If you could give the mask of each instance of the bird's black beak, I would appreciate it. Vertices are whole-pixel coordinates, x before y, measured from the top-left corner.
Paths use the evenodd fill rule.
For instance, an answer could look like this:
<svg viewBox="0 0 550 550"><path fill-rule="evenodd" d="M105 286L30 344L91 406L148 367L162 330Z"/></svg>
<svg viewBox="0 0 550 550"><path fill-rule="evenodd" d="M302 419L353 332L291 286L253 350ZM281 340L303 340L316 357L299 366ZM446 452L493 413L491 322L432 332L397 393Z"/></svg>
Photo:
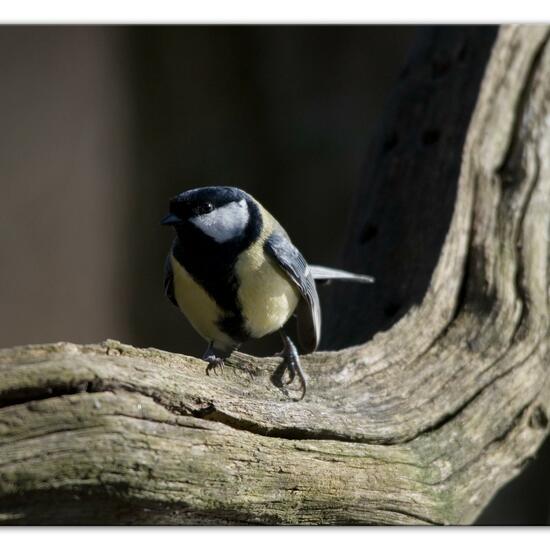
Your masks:
<svg viewBox="0 0 550 550"><path fill-rule="evenodd" d="M161 225L175 225L180 224L182 220L176 215L172 213L168 213L161 221Z"/></svg>

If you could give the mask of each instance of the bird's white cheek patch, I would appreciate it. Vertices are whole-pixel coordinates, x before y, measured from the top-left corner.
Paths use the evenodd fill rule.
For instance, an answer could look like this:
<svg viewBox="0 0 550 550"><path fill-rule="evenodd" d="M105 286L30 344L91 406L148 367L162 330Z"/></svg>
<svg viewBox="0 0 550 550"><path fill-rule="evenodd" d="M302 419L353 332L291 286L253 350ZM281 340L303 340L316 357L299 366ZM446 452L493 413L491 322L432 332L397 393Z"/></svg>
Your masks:
<svg viewBox="0 0 550 550"><path fill-rule="evenodd" d="M245 199L229 203L208 213L191 218L190 221L204 233L219 243L222 243L238 236L245 230L249 220L249 215L248 206Z"/></svg>

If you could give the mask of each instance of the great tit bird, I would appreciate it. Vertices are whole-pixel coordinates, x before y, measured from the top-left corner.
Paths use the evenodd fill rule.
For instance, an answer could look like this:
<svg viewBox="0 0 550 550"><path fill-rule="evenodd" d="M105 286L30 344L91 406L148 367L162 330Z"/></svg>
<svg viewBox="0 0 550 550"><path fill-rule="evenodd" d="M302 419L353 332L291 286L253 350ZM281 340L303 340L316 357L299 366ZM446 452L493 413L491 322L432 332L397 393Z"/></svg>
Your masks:
<svg viewBox="0 0 550 550"><path fill-rule="evenodd" d="M300 348L303 353L310 353L316 350L321 336L321 310L315 282L339 279L369 283L374 281L371 277L308 264L279 223L257 200L238 188L212 186L185 191L170 200L168 213L160 223L174 227L176 236L165 263L164 278L165 293L169 300L183 312L197 332L209 343L203 358L208 362L206 373L223 366L224 360L246 340L260 338L279 330L284 346L283 352L277 354L284 359L284 369L289 371L287 384L291 384L297 374L301 385L303 399L306 389L306 381L296 347L283 328L292 315L296 314Z"/></svg>

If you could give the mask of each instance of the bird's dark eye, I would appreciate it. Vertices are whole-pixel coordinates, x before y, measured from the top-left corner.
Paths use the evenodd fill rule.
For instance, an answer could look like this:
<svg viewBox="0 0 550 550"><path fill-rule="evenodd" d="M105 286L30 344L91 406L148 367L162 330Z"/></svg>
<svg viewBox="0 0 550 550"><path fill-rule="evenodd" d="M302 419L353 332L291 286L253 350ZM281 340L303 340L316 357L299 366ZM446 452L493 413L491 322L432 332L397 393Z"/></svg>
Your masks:
<svg viewBox="0 0 550 550"><path fill-rule="evenodd" d="M199 215L208 213L214 210L214 205L210 202L206 202L197 206L195 210L196 214Z"/></svg>

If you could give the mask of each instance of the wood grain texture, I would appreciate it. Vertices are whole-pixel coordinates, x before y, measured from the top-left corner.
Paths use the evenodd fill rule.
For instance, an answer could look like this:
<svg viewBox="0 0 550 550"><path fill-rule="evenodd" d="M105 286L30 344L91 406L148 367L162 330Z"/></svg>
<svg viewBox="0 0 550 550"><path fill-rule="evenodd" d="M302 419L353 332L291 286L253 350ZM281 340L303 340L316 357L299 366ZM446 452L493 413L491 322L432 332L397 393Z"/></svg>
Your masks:
<svg viewBox="0 0 550 550"><path fill-rule="evenodd" d="M222 376L205 376L203 361L151 349L137 349L112 341L86 347L63 343L7 349L0 352L0 518L4 523L92 523L209 524L238 523L314 524L452 524L473 522L495 491L520 471L547 434L550 403L548 274L550 214L550 30L541 26L513 26L500 29L488 63L463 148L453 215L425 296L393 326L360 346L305 356L303 362L311 382L306 400L296 401L271 382L279 361L234 354ZM238 368L247 367L256 373L252 378Z"/></svg>

